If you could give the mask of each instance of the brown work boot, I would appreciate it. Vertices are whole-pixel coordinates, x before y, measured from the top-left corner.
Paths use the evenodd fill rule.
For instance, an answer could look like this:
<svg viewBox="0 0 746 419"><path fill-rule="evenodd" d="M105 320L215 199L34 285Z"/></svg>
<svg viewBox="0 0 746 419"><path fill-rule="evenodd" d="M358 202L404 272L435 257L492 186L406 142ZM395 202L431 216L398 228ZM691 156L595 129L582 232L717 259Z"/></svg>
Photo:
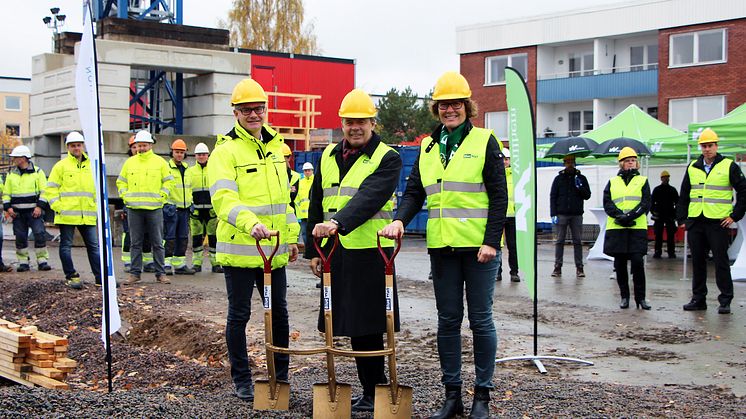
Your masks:
<svg viewBox="0 0 746 419"><path fill-rule="evenodd" d="M584 278L585 276L584 270L582 266L576 268L576 277L580 278Z"/></svg>
<svg viewBox="0 0 746 419"><path fill-rule="evenodd" d="M138 275L136 275L131 273L128 275L128 279L125 282L126 285L131 285L141 281L141 277Z"/></svg>
<svg viewBox="0 0 746 419"><path fill-rule="evenodd" d="M166 276L161 274L157 274L156 277L157 282L164 284L170 284L171 282L171 280Z"/></svg>
<svg viewBox="0 0 746 419"><path fill-rule="evenodd" d="M556 264L555 263L553 272L551 274L552 277L561 277L561 265Z"/></svg>

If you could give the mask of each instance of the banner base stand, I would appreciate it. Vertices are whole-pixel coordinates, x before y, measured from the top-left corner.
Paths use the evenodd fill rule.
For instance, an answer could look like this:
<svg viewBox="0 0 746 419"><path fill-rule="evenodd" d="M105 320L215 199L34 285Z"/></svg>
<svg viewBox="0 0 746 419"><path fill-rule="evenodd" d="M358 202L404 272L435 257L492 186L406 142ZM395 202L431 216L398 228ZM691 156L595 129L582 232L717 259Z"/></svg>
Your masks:
<svg viewBox="0 0 746 419"><path fill-rule="evenodd" d="M497 359L495 363L507 362L512 361L520 361L524 360L528 361L532 361L537 368L541 374L546 374L547 370L546 369L541 361L544 360L563 361L568 362L578 363L589 366L593 366L595 364L593 362L575 358L564 357L550 356L515 356L513 357L509 357Z"/></svg>

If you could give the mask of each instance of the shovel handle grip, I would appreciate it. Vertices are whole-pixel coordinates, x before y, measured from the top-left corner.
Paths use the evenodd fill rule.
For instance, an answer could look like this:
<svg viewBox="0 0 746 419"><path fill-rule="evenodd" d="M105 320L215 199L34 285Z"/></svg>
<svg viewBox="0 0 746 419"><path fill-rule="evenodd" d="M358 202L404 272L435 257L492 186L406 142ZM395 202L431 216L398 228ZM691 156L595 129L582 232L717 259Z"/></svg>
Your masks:
<svg viewBox="0 0 746 419"><path fill-rule="evenodd" d="M256 239L256 246L261 257L262 257L264 264L264 273L271 273L271 262L273 258L277 252L279 248L280 240L280 235L279 231L270 231L270 237L275 237L275 242L274 247L272 251L269 256L267 256L261 246L259 239Z"/></svg>
<svg viewBox="0 0 746 419"><path fill-rule="evenodd" d="M393 275L394 261L395 258L399 252L401 247L401 237L398 237L394 240L396 244L394 251L389 259L381 245L381 239L382 235L380 230L377 234L377 243L378 249L384 261L385 265L385 275Z"/></svg>
<svg viewBox="0 0 746 419"><path fill-rule="evenodd" d="M328 254L325 254L322 249L320 244L323 238L314 237L314 245L317 252L322 262L322 273L331 273L330 264L331 258L338 246L339 242L337 234L333 234L333 235L329 237L333 237L333 245Z"/></svg>

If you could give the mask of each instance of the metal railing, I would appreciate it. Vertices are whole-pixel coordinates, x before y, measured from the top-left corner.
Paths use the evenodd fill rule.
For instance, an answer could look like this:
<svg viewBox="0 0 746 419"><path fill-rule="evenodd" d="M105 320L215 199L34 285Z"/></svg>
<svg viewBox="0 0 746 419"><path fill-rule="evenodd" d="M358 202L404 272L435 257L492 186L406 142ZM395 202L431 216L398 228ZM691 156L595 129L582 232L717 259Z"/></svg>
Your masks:
<svg viewBox="0 0 746 419"><path fill-rule="evenodd" d="M610 74L626 72L653 70L658 70L658 62L654 63L650 63L621 67L617 67L572 71L566 71L558 73L540 74L536 75L538 80L546 80L566 78L582 77L606 74Z"/></svg>

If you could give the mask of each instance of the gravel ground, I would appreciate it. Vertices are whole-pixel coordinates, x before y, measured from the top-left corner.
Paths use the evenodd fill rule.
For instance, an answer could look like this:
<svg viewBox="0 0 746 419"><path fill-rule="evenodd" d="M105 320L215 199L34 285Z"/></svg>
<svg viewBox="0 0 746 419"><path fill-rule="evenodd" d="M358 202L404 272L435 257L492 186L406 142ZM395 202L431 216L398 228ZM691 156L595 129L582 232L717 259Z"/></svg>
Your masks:
<svg viewBox="0 0 746 419"><path fill-rule="evenodd" d="M82 291L70 291L51 273L33 272L21 278L16 274L0 276L0 316L20 323L37 325L42 331L70 337L69 356L81 364L69 377L70 391L31 389L0 379L0 418L49 417L53 418L112 417L262 417L310 418L312 411L312 384L327 381L321 358L293 357L291 365L291 399L289 412L258 412L232 395L222 325L209 320L207 315L224 310L224 303L207 291L194 288L148 284L120 289L121 309L127 324L126 336L113 339L115 393L107 394L103 346L100 340L100 289L90 286ZM630 376L625 382L633 385L581 381L553 374L542 376L528 365L506 364L497 368L490 407L495 417L746 417L746 403L728 391L712 386L642 386L646 376ZM433 324L423 322L406 327L397 337L402 344L399 362L400 383L414 387L414 417L425 417L440 406L442 395ZM249 351L256 371L264 371L264 354L262 348L262 332L254 323L249 328ZM353 394L359 393L353 361L339 360L337 376L353 384ZM646 335L625 330L609 333L609 338L653 340L664 334L650 333ZM643 351L635 356L657 360L674 359L676 354L657 351ZM402 280L401 287L427 295L427 284ZM474 366L466 364L465 369L465 389L470 389ZM464 336L464 360L470 359L471 342ZM315 304L318 294L305 292L309 308ZM630 357L629 348L618 347L615 352ZM465 405L471 405L471 395L465 390ZM693 337L680 330L681 339ZM567 364L564 369L583 368ZM368 417L373 415L356 414L352 417Z"/></svg>

